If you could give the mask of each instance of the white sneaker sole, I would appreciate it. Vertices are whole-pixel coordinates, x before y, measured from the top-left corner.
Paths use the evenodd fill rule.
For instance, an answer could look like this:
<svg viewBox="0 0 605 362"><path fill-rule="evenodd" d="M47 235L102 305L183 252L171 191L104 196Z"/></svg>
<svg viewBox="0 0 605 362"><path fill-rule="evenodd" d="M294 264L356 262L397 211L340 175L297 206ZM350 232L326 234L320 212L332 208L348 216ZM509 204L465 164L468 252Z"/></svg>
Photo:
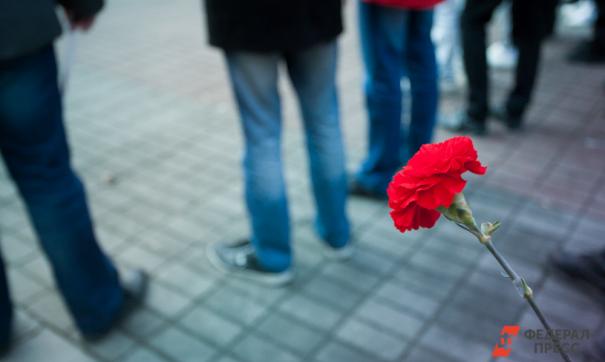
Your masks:
<svg viewBox="0 0 605 362"><path fill-rule="evenodd" d="M325 244L322 252L325 257L330 260L337 261L345 261L351 259L355 252L355 248L353 244L348 244L348 245L339 249L335 249Z"/></svg>

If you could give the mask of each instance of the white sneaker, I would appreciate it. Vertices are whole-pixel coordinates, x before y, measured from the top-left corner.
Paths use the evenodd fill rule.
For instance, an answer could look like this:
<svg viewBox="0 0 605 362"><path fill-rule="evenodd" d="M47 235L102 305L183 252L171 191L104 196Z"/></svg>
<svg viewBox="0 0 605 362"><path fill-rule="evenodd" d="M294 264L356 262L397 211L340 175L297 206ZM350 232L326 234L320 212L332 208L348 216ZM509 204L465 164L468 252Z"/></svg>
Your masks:
<svg viewBox="0 0 605 362"><path fill-rule="evenodd" d="M323 251L323 255L328 259L336 261L345 261L350 259L353 255L355 251L355 247L352 242L348 242L345 246L338 248L334 248L326 244L321 244L324 245Z"/></svg>

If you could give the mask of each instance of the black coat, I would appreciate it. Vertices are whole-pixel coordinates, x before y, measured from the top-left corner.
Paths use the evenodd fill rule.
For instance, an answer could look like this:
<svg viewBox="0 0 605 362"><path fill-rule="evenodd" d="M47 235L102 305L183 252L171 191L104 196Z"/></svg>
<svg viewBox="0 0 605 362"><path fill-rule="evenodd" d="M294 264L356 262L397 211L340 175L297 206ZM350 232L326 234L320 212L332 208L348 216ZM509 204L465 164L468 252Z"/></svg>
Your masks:
<svg viewBox="0 0 605 362"><path fill-rule="evenodd" d="M341 0L205 0L206 6L208 31L210 44L228 50L252 51L256 52L298 50L323 42L335 39L342 30Z"/></svg>
<svg viewBox="0 0 605 362"><path fill-rule="evenodd" d="M103 7L103 0L0 0L0 61L14 59L40 49L51 44L61 32L60 25L55 12L56 5L60 4L71 11L76 19L88 18L98 12Z"/></svg>

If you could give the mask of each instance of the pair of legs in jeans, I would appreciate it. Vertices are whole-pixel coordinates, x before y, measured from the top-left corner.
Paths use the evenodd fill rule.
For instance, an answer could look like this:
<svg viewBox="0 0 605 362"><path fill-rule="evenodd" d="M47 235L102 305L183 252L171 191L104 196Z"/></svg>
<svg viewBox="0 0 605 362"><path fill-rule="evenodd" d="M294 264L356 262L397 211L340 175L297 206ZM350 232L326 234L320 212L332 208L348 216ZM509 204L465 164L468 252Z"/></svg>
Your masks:
<svg viewBox="0 0 605 362"><path fill-rule="evenodd" d="M420 11L399 9L368 4L361 2L359 8L361 41L366 76L365 92L369 123L368 155L356 175L356 183L364 190L379 195L386 195L386 189L392 176L421 145L431 141L435 124L438 98L437 71L435 52L431 37L433 14L431 10ZM403 98L401 82L404 77L409 78L411 89L411 113L408 127L404 129L402 125Z"/></svg>
<svg viewBox="0 0 605 362"><path fill-rule="evenodd" d="M119 312L124 298L116 269L102 251L95 237L83 186L71 167L69 153L63 121L61 98L57 85L57 73L55 56L51 46L34 54L11 61L0 62L0 150L7 168L23 199L41 245L49 260L58 286L77 326L84 335L93 335L107 331ZM4 262L0 256L0 345L8 344L13 314Z"/></svg>
<svg viewBox="0 0 605 362"><path fill-rule="evenodd" d="M282 118L278 86L278 76L280 65L284 62L297 95L304 124L312 184L317 210L316 228L321 238L332 247L337 249L347 245L349 238L349 225L346 213L346 179L344 150L340 126L338 99L335 79L337 62L337 44L333 41L297 51L258 53L227 51L225 55L232 86L238 106L245 139L245 153L243 162L245 183L245 199L251 223L252 234L251 239L257 261L264 270L271 272L280 272L288 269L292 262L292 252L290 242L290 223L282 163L281 150Z"/></svg>

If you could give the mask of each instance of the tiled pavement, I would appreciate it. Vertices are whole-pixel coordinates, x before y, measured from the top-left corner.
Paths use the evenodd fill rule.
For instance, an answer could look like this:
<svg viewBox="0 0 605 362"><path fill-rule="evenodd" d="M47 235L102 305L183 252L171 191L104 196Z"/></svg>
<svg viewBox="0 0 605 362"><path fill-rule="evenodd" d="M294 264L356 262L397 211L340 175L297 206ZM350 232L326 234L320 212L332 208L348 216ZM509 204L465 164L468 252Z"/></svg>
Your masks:
<svg viewBox="0 0 605 362"><path fill-rule="evenodd" d="M241 138L220 54L205 46L199 0L112 0L91 35L80 37L76 65L65 102L75 165L85 178L100 240L121 265L142 266L154 275L147 306L122 329L97 346L81 343L53 285L46 262L40 253L15 192L3 169L0 173L0 222L3 252L8 263L13 296L17 304L17 346L9 361L249 361L338 361L487 361L503 325L520 323L523 328L536 328L537 322L508 281L501 276L491 257L459 230L443 221L432 230L402 235L394 230L384 204L354 199L349 204L360 252L349 263L331 263L321 259L319 242L309 226L313 213L299 121L288 84L283 83L285 107L284 151L292 214L295 222L296 284L284 289L268 289L216 274L205 261L204 248L208 243L246 236L247 225L241 200ZM545 48L545 63L526 132L514 135L495 124L489 137L475 139L481 159L489 165L488 176L472 177L467 192L479 219L501 219L505 227L497 235L497 245L528 280L555 327L589 329L594 335L603 328L603 307L553 274L547 266L547 253L562 248L580 252L602 246L605 229L605 94L605 68L570 66L560 59L575 40L568 36L553 41ZM348 4L349 31L343 39L340 74L343 121L351 170L359 161L365 149L365 123L360 91L360 73L352 4ZM558 361L556 354L534 354L532 344L520 338L513 343L512 361ZM496 99L510 80L509 73L495 73ZM447 114L460 104L460 96L445 98L441 109ZM438 139L451 136L440 130Z"/></svg>

